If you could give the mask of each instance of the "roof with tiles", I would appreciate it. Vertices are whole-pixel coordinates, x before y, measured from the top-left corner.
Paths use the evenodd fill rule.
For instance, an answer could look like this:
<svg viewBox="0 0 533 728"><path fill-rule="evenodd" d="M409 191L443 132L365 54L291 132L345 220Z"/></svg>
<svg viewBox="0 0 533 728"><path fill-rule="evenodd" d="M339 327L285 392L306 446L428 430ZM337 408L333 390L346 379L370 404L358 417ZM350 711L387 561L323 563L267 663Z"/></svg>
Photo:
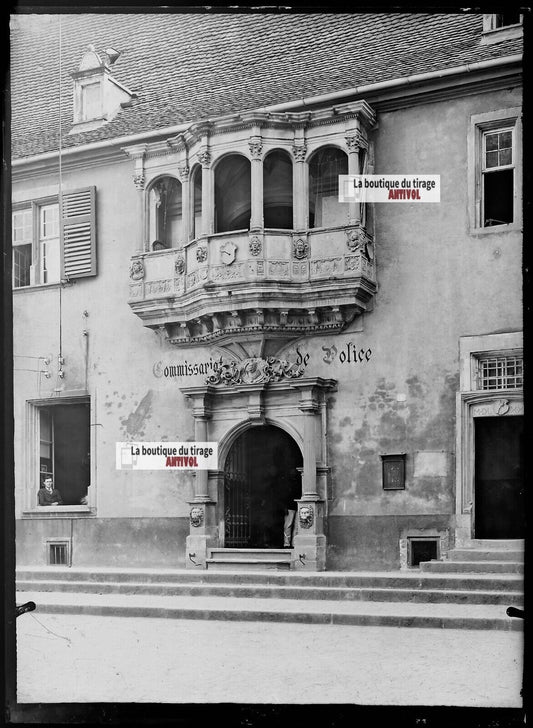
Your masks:
<svg viewBox="0 0 533 728"><path fill-rule="evenodd" d="M519 39L481 46L482 14L302 14L158 13L154 14L107 14L19 15L12 17L11 91L12 97L12 147L14 159L57 150L60 142L63 148L161 129L183 123L192 122L407 76L520 53L523 42ZM73 121L73 80L70 74L78 69L81 58L91 43L99 50L111 46L122 53L111 69L112 76L138 94L131 107L122 109L114 120L93 131L69 134Z"/></svg>

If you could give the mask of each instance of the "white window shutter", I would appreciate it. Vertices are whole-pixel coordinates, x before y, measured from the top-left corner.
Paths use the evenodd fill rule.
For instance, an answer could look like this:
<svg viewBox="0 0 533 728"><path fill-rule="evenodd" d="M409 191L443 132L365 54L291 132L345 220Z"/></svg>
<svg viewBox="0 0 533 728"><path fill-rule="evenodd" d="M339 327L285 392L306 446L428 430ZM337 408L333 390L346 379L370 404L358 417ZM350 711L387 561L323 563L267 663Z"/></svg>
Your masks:
<svg viewBox="0 0 533 728"><path fill-rule="evenodd" d="M67 279L95 276L97 272L96 265L96 231L95 208L95 186L71 191L63 192L60 198L61 232L62 247L61 245L62 278Z"/></svg>

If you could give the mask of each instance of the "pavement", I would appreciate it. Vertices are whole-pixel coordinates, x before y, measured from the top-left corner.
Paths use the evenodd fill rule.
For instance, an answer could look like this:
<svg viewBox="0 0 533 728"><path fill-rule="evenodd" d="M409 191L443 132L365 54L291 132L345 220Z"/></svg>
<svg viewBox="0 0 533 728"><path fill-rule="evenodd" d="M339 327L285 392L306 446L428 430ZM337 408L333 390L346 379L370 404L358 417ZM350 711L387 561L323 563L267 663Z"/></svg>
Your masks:
<svg viewBox="0 0 533 728"><path fill-rule="evenodd" d="M389 706L450 706L506 708L521 708L523 632L507 631L347 625L260 621L254 622L42 613L37 610L17 618L17 698L19 703L80 703L91 702L178 703L349 704Z"/></svg>

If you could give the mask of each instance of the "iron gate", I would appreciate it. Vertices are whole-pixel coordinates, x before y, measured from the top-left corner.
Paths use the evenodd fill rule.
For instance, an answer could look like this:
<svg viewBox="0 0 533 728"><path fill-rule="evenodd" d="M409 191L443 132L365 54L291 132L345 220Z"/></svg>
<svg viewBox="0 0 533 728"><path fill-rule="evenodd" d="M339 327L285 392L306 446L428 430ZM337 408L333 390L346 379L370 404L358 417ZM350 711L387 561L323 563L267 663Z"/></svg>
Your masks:
<svg viewBox="0 0 533 728"><path fill-rule="evenodd" d="M241 436L234 444L229 453L226 462L224 477L224 528L225 532L224 545L228 548L248 547L251 537L251 487L247 464L246 451L246 436Z"/></svg>

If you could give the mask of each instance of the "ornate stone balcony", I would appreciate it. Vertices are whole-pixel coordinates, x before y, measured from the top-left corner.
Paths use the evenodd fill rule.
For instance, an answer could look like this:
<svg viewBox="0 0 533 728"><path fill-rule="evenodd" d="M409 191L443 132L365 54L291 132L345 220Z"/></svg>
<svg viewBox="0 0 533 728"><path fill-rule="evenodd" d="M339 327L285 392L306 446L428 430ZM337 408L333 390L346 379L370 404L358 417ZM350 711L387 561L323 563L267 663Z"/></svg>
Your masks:
<svg viewBox="0 0 533 728"><path fill-rule="evenodd" d="M364 311L376 290L373 241L361 226L309 230L302 233L274 230L221 233L195 239L181 248L139 254L133 257L130 268L129 305L147 327L163 330L171 343L184 346L203 345L209 342L225 344L229 341L254 338L285 340L308 334L324 334L339 332L358 314Z"/></svg>

